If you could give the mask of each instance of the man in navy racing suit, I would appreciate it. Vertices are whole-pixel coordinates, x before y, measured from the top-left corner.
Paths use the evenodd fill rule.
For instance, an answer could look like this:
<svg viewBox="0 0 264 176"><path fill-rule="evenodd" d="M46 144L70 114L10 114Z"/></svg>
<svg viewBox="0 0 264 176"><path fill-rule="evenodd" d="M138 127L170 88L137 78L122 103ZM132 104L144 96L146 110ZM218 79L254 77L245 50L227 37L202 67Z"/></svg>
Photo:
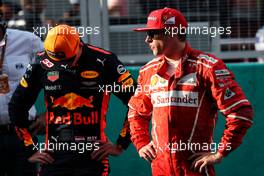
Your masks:
<svg viewBox="0 0 264 176"><path fill-rule="evenodd" d="M108 165L108 155L117 155L121 154L122 150L127 148L130 143L130 137L128 124L126 119L123 127L116 144L112 144L107 138L104 131L106 124L106 115L110 94L109 90L105 89L114 86L119 86L121 91L113 93L126 105L133 93L132 89L136 83L124 66L113 53L104 50L81 42L76 29L66 25L59 25L49 31L44 43L45 51L38 53L39 62L35 63L29 65L9 104L9 111L12 121L15 125L18 136L23 140L28 149L30 162L41 162L40 176L77 175L108 175L109 170ZM37 97L42 88L44 89L45 102L47 110L46 117L46 150L40 151L35 150L40 147L34 144L28 131L28 110L36 100Z"/></svg>

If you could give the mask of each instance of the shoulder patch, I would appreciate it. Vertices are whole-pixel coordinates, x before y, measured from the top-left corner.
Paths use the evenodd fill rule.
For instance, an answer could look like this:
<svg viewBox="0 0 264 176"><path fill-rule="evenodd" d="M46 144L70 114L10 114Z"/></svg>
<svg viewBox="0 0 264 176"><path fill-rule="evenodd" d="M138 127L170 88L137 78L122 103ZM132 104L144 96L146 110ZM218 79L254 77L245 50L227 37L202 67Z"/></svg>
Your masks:
<svg viewBox="0 0 264 176"><path fill-rule="evenodd" d="M236 94L228 88L225 90L224 96L224 100L226 100L234 96Z"/></svg>
<svg viewBox="0 0 264 176"><path fill-rule="evenodd" d="M126 72L126 68L124 66L120 64L120 65L117 66L117 72L121 75L125 73Z"/></svg>
<svg viewBox="0 0 264 176"><path fill-rule="evenodd" d="M215 70L215 75L217 76L221 76L230 75L230 73L228 69L222 69L218 70Z"/></svg>
<svg viewBox="0 0 264 176"><path fill-rule="evenodd" d="M201 54L197 56L198 59L202 59L207 61L213 64L217 63L218 61L218 60L205 54Z"/></svg>

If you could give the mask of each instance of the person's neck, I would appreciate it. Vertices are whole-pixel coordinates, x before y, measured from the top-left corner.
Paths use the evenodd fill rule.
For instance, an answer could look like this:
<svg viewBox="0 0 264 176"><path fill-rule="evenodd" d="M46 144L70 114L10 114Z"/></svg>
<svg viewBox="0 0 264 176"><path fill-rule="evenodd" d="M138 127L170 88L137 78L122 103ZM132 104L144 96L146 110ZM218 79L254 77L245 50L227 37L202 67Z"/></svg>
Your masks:
<svg viewBox="0 0 264 176"><path fill-rule="evenodd" d="M177 43L179 44L175 47L170 49L172 50L169 52L167 53L169 54L164 54L165 58L168 59L169 59L177 61L181 60L186 44L186 42L180 42L182 43Z"/></svg>

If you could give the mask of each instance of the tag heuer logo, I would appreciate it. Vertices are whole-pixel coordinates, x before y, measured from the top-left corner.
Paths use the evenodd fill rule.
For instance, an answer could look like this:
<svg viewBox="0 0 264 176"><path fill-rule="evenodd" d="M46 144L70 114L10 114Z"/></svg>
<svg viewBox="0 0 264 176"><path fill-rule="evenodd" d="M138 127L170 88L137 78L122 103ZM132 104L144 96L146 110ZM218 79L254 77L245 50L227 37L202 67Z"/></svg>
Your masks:
<svg viewBox="0 0 264 176"><path fill-rule="evenodd" d="M54 82L59 79L59 72L57 71L50 71L52 72L48 72L47 75L47 79L51 81L52 82Z"/></svg>

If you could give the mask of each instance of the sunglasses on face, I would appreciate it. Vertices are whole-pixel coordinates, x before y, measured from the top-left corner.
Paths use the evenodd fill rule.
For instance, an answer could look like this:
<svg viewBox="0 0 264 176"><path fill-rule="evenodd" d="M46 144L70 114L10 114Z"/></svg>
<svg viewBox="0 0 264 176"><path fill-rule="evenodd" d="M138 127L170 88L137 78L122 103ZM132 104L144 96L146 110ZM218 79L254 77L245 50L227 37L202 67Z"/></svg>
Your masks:
<svg viewBox="0 0 264 176"><path fill-rule="evenodd" d="M152 38L156 35L158 35L164 33L164 30L149 30L151 31L147 31L146 33L148 37Z"/></svg>

